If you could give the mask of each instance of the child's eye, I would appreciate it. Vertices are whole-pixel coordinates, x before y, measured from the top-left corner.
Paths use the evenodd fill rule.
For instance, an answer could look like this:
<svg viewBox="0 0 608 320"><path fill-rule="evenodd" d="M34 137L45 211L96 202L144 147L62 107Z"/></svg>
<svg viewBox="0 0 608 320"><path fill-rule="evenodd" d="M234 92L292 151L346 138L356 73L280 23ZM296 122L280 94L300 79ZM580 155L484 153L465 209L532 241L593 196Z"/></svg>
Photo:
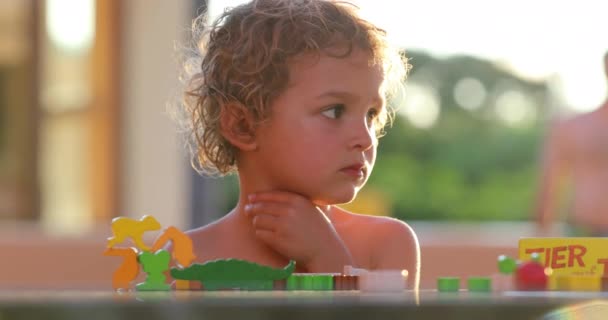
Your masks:
<svg viewBox="0 0 608 320"><path fill-rule="evenodd" d="M322 111L322 114L327 117L332 119L336 119L340 118L340 117L344 111L345 107L343 104L336 104Z"/></svg>

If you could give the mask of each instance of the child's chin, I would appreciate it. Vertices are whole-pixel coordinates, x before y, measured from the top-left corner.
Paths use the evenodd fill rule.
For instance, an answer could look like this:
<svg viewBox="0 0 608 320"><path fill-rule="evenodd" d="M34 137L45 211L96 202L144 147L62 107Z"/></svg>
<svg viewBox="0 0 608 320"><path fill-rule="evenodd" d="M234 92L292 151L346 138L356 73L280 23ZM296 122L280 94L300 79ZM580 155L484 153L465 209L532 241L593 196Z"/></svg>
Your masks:
<svg viewBox="0 0 608 320"><path fill-rule="evenodd" d="M357 192L355 190L355 192L338 195L337 195L332 199L331 204L341 204L350 203L354 201L357 196Z"/></svg>
<svg viewBox="0 0 608 320"><path fill-rule="evenodd" d="M329 196L324 197L318 201L314 201L317 203L322 203L325 205L335 205L344 204L352 202L355 198L357 194L356 192L351 192L353 193L348 193L336 194Z"/></svg>

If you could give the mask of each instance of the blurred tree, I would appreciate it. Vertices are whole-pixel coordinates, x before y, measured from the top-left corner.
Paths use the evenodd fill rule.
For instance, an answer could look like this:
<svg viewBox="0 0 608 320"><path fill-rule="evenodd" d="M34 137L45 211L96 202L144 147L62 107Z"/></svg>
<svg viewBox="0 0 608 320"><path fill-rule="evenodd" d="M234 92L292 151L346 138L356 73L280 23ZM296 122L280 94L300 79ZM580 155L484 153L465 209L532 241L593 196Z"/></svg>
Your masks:
<svg viewBox="0 0 608 320"><path fill-rule="evenodd" d="M409 92L406 88L406 98L393 126L381 141L376 166L367 187L383 194L389 203L389 212L384 213L403 219L440 220L515 220L528 218L535 188L537 155L544 119L538 117L546 112L549 91L545 83L526 80L490 62L471 57L461 56L439 59L420 52L409 52L410 62L413 66L408 82L408 87L426 87L437 94L439 105L439 115L430 128L416 128L415 113L408 111ZM473 95L480 96L476 99L478 106L471 108L458 102ZM463 79L468 79L469 92L457 94L456 90ZM357 201L348 207L357 211ZM421 105L419 112L430 106Z"/></svg>

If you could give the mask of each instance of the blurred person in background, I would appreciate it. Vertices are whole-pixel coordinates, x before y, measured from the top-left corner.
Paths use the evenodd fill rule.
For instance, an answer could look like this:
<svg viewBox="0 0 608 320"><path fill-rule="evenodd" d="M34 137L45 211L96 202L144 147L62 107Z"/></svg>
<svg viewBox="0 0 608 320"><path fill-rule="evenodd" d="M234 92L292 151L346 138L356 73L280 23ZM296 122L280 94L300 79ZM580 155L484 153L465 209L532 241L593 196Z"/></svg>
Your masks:
<svg viewBox="0 0 608 320"><path fill-rule="evenodd" d="M566 220L568 224L567 235L572 236L608 236L608 98L602 106L592 112L576 116L556 122L550 130L545 142L541 166L541 176L536 213L536 221L540 234L547 234L556 215L565 199L569 200ZM603 58L604 71L608 80L608 51ZM567 193L570 198L563 198Z"/></svg>

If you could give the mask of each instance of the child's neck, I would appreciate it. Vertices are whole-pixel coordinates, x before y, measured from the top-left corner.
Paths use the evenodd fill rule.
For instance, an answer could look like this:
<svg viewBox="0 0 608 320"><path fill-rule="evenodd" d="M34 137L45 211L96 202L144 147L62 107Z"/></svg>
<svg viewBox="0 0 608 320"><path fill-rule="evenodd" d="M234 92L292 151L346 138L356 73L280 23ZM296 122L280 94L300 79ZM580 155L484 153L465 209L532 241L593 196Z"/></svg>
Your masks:
<svg viewBox="0 0 608 320"><path fill-rule="evenodd" d="M284 264L285 258L270 248L256 237L255 230L252 225L252 220L245 214L244 207L246 203L241 202L225 217L230 227L230 232L239 240L234 242L239 243L239 250L245 256L239 255L238 258L244 259L264 264L273 264L270 262L277 262L277 266Z"/></svg>
<svg viewBox="0 0 608 320"><path fill-rule="evenodd" d="M244 165L240 165L238 170L239 172L239 184L240 194L237 209L243 210L244 206L249 202L247 197L251 194L259 192L276 191L293 191L291 190L285 190L278 186L270 179L258 168L252 168ZM331 220L331 205L317 205L317 207L323 211Z"/></svg>

